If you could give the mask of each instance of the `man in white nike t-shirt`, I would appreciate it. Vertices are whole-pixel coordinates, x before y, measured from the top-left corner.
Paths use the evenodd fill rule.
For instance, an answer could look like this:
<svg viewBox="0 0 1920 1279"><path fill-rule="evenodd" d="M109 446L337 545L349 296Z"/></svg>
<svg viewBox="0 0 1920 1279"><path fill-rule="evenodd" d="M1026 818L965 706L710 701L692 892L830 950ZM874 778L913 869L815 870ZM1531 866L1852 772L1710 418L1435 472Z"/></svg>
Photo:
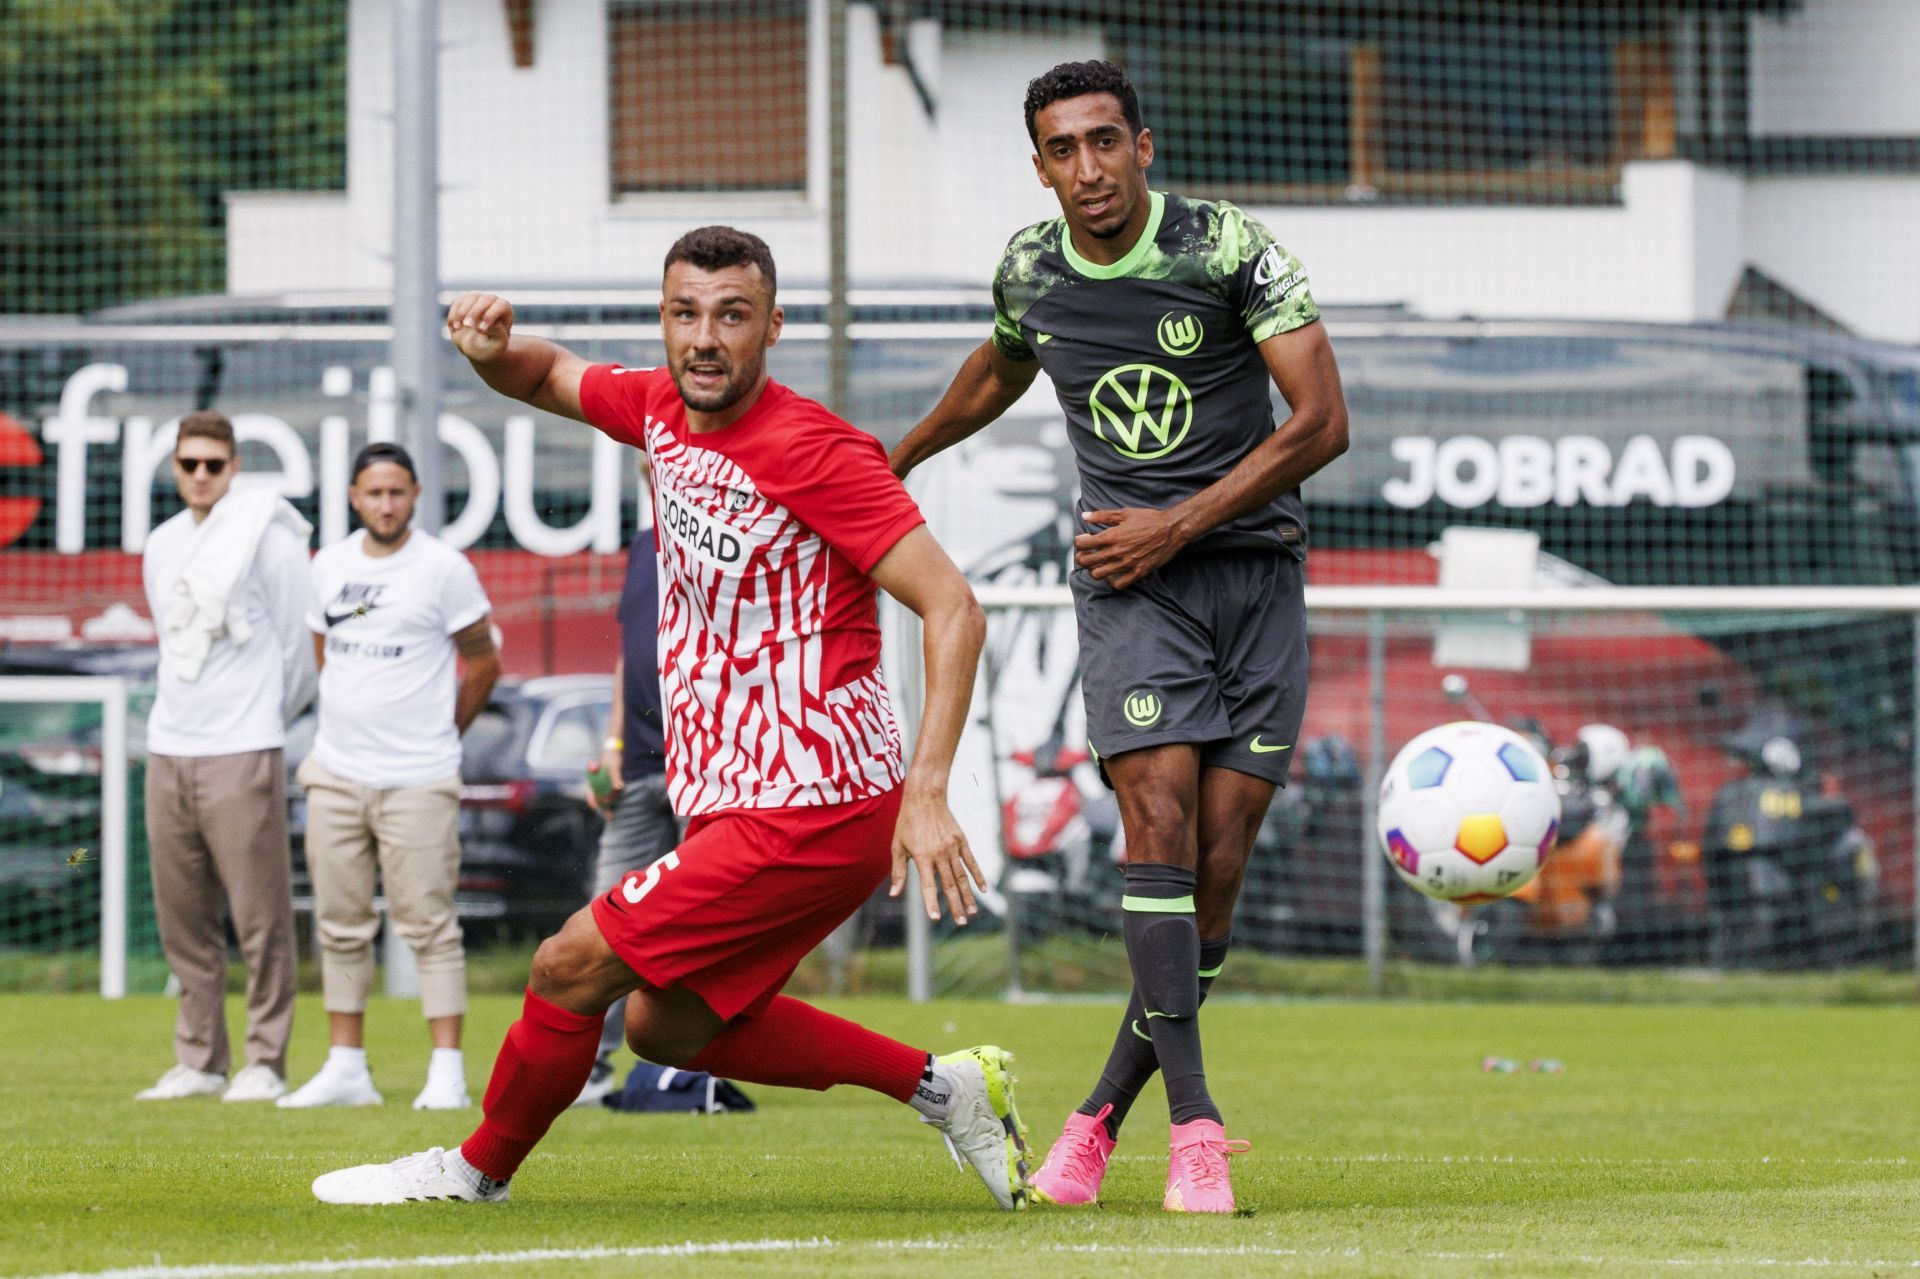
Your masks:
<svg viewBox="0 0 1920 1279"><path fill-rule="evenodd" d="M419 489L411 457L394 443L374 443L354 459L349 499L364 528L314 557L310 626L320 667L318 735L297 776L309 798L306 852L319 926L324 1004L329 1016L331 1052L318 1075L278 1103L285 1107L379 1104L363 1046L364 1013L373 975L374 897L377 868L392 922L417 957L422 1007L435 1045L425 1086L413 1102L416 1110L469 1107L460 1044L466 1001L464 953L453 901L459 866L460 736L481 710L500 672L486 597L467 557L430 534L409 527Z"/></svg>

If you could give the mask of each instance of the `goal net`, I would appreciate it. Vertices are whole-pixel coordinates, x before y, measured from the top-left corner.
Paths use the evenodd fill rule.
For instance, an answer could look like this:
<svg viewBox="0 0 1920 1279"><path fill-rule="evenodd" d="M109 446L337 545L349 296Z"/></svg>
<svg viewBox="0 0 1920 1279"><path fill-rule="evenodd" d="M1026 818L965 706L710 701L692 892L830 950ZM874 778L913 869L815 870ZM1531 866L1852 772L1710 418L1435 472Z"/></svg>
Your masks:
<svg viewBox="0 0 1920 1279"><path fill-rule="evenodd" d="M157 990L164 984L137 802L144 771L131 749L128 686L122 679L103 676L0 676L0 990L96 990L113 999L135 990Z"/></svg>
<svg viewBox="0 0 1920 1279"><path fill-rule="evenodd" d="M1265 990L1364 989L1386 964L1798 972L1905 964L1913 939L1915 590L1620 590L1547 586L1474 592L1431 588L1310 587L1312 686L1289 777L1260 826L1232 922L1237 985ZM937 928L924 981L932 992L1075 993L1124 989L1127 969L1121 926L1125 832L1087 744L1072 610L1061 588L985 586L990 653L954 789L994 885L986 914L967 929ZM1533 738L1552 762L1563 804L1559 835L1537 880L1510 899L1468 910L1425 898L1395 875L1374 826L1374 798L1390 758L1420 731L1461 718L1498 722Z"/></svg>
<svg viewBox="0 0 1920 1279"><path fill-rule="evenodd" d="M152 530L183 510L169 460L182 414L211 407L234 420L242 484L272 487L312 523L316 549L352 533L347 462L368 441L438 435L418 460L442 480L445 539L469 557L489 596L511 679L611 673L627 544L650 513L633 454L580 426L494 394L452 351L406 360L395 312L429 316L467 287L509 296L520 328L597 361L660 365L659 264L678 236L699 225L733 224L768 240L787 319L769 373L894 446L993 330L995 271L1014 233L1061 214L1037 176L1024 105L1029 82L1061 63L1109 59L1130 76L1154 150L1145 181L1166 200L1232 201L1300 261L1338 359L1353 426L1350 451L1304 488L1315 586L1892 587L1920 581L1920 101L1910 90L1920 6L1900 0L1558 0L1550 4L1406 0L620 0L232 0L135 4L0 4L0 672L73 675L153 649L140 563ZM1467 713L1541 720L1554 747L1599 722L1666 756L1685 804L1653 803L1625 849L1613 900L1472 925L1469 961L1765 965L1817 953L1861 964L1902 945L1909 878L1899 804L1875 763L1909 751L1903 613L1800 610L1722 615L1706 606L1618 615L1573 611L1458 620L1414 607L1384 613L1384 694L1372 701L1367 614L1316 608L1315 715L1247 886L1246 951L1364 964L1362 821L1377 700L1389 745L1415 724ZM1057 585L1070 561L1074 431L1045 380L988 431L915 474L915 493L954 560L983 585ZM1817 888L1842 904L1746 929L1764 956L1703 925L1706 851L1694 852L1717 794L1752 766L1724 741L1763 710L1788 719L1804 764L1795 790L1753 780L1754 803L1855 814L1857 876ZM995 615L996 698L961 793L977 844L1041 842L1051 821L1106 821L1098 778L1036 750L1077 743L1071 618L1051 606ZM981 989L1006 990L1012 943L1080 955L1100 904L1076 899L1105 852L1020 856L1008 886L1018 926L942 954L980 953ZM11 704L0 774L82 823L102 784L91 701ZM95 926L36 906L0 922L0 943L23 983L94 984ZM1448 927L1389 876L1374 933L1388 958L1447 944ZM129 984L146 982L137 685L129 748ZM1176 376L1190 358L1156 343L1159 320L1214 347L1238 318L1146 314L1139 357ZM505 828L531 761L489 759L475 824ZM554 890L524 927L469 914L470 936L525 937L576 901ZM571 763L568 855L545 864L590 862L592 821ZM864 957L892 981L903 922L877 911ZM1120 416L1121 435L1169 431L1165 397ZM77 827L34 849L101 856L104 834ZM97 883L103 862L84 859L55 877L68 890ZM1574 918L1612 929L1603 947L1566 940ZM1850 910L1853 941L1813 940Z"/></svg>

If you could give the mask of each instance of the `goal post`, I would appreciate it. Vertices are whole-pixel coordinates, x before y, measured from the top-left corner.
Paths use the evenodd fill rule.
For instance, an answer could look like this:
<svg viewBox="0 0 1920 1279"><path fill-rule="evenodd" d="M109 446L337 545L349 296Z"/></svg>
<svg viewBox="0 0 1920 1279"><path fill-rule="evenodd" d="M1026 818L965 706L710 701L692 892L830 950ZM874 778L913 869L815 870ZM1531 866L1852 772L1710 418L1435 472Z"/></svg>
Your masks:
<svg viewBox="0 0 1920 1279"><path fill-rule="evenodd" d="M1382 990L1389 963L1406 961L1657 967L1798 969L1909 962L1920 981L1920 757L1914 674L1920 667L1920 588L1868 587L1462 589L1422 586L1310 586L1306 591L1315 680L1290 788L1327 801L1255 856L1296 863L1249 878L1234 931L1250 952L1286 957L1338 954L1364 960L1370 985ZM1047 969L1075 972L1060 994L1116 984L1117 890L1093 826L1102 793L1061 760L1035 764L1035 751L1076 749L1084 734L1070 593L1064 585L975 584L989 619L988 652L978 684L967 759L955 765L955 806L987 810L961 817L998 887L987 922L1013 935L988 942L943 925L909 982L914 992L1049 993ZM1624 853L1644 899L1597 890L1556 910L1537 902L1486 937L1492 912L1454 913L1458 937L1438 936L1446 921L1398 880L1374 840L1374 797L1391 756L1417 731L1450 718L1532 722L1557 747L1571 747L1585 723L1614 722L1679 775L1647 838ZM1809 855L1745 856L1769 838L1738 812L1743 786L1756 787L1762 805L1835 807L1853 827L1818 854L1858 875L1840 886L1797 880ZM1742 876L1773 877L1772 915L1728 907L1713 877L1730 865ZM1806 755L1804 769L1773 786L1751 734L1786 736ZM1056 846L1037 847L1020 829L1058 825ZM1564 917L1590 910L1592 935L1580 943ZM918 678L912 659L895 664L897 679ZM1300 855L1300 839L1321 841L1312 858Z"/></svg>
<svg viewBox="0 0 1920 1279"><path fill-rule="evenodd" d="M93 823L82 817L79 824L97 829L99 892L99 992L104 998L119 999L127 994L129 895L129 765L128 688L125 680L112 676L0 676L0 725L20 730L18 711L25 707L98 706L98 743L83 743L68 738L34 741L31 731L11 731L3 751L23 770L8 782L26 791L22 804L5 818L8 841L25 844L37 838L53 839L76 828L70 819L36 831L30 824L38 814L36 791L57 791L63 781L97 775L99 808ZM43 860L62 861L77 877L85 871L86 851L83 845L68 850L61 845L38 850ZM16 940L0 934L0 947L12 947Z"/></svg>

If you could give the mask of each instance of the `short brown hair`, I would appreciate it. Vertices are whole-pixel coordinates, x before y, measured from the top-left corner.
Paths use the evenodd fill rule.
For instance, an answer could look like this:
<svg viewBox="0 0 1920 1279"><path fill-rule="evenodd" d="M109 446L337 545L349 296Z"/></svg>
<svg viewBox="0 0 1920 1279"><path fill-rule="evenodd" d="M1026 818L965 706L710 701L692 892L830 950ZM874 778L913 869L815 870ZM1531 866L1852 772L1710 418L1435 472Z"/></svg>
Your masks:
<svg viewBox="0 0 1920 1279"><path fill-rule="evenodd" d="M199 410L187 414L180 419L175 453L179 444L191 438L206 438L222 444L230 455L235 452L235 433L232 423L225 415L213 410Z"/></svg>
<svg viewBox="0 0 1920 1279"><path fill-rule="evenodd" d="M727 226L714 225L695 229L682 235L669 250L663 264L663 273L675 263L683 261L703 271L716 271L726 267L753 265L758 267L767 285L770 298L776 291L775 265L769 246L759 236Z"/></svg>

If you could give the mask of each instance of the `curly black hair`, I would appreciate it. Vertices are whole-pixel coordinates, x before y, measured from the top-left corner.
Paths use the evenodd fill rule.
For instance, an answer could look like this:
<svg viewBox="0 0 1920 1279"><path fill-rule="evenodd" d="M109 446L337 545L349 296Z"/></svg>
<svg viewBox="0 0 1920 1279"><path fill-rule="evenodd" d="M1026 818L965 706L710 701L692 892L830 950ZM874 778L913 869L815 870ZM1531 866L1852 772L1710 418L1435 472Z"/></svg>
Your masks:
<svg viewBox="0 0 1920 1279"><path fill-rule="evenodd" d="M1036 121L1038 112L1056 101L1097 93L1112 94L1119 102L1131 133L1138 134L1144 126L1137 95L1126 74L1115 64L1102 60L1060 63L1028 84L1024 106L1026 127L1037 151L1038 141Z"/></svg>
<svg viewBox="0 0 1920 1279"><path fill-rule="evenodd" d="M770 297L775 293L776 281L775 265L769 246L757 235L726 226L714 225L694 229L681 236L668 251L663 264L663 273L675 263L684 261L701 270L710 272L733 266L753 265L758 267L766 283Z"/></svg>

